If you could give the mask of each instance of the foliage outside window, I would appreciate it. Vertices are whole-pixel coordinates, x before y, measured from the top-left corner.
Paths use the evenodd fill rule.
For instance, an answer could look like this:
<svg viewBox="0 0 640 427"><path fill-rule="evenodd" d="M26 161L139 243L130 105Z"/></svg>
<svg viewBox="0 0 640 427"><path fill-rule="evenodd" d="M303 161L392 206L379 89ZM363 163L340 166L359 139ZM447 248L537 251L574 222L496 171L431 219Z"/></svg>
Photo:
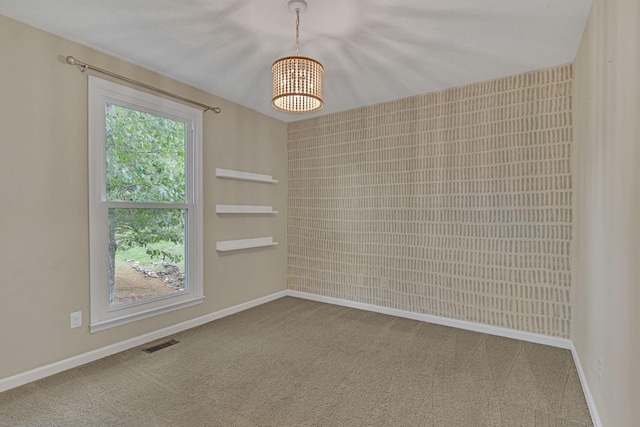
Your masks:
<svg viewBox="0 0 640 427"><path fill-rule="evenodd" d="M202 111L90 76L89 90L90 106L89 114L90 200L91 332L197 303L202 301L202 280L201 149Z"/></svg>

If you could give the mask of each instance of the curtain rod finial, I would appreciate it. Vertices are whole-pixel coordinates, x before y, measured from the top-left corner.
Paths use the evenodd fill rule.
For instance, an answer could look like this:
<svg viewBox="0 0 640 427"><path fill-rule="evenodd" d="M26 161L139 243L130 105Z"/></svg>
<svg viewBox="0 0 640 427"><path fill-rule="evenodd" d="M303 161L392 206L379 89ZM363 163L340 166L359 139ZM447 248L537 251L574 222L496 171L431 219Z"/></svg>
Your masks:
<svg viewBox="0 0 640 427"><path fill-rule="evenodd" d="M72 56L66 56L66 61L69 65L73 65L77 66L80 71L83 72L88 68L87 64L85 64L79 61Z"/></svg>

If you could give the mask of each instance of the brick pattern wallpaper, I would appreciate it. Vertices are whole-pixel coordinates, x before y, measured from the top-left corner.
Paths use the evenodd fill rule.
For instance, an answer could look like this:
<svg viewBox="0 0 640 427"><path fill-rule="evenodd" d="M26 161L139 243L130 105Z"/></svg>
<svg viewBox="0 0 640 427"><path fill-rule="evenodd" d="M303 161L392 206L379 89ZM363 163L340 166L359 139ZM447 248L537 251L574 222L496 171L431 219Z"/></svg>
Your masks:
<svg viewBox="0 0 640 427"><path fill-rule="evenodd" d="M288 285L290 289L398 309L567 338L570 330L570 258L572 188L570 164L572 137L572 65L566 65L301 121L288 124Z"/></svg>

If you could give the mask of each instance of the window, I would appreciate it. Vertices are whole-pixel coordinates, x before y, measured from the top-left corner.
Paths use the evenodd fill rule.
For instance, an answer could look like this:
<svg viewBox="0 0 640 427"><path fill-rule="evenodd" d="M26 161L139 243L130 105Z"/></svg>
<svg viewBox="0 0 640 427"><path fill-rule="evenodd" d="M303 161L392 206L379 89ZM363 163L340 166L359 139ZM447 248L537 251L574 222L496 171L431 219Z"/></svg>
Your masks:
<svg viewBox="0 0 640 427"><path fill-rule="evenodd" d="M203 298L202 177L202 111L187 106L98 78L89 76L89 180L91 332L97 331L202 302Z"/></svg>

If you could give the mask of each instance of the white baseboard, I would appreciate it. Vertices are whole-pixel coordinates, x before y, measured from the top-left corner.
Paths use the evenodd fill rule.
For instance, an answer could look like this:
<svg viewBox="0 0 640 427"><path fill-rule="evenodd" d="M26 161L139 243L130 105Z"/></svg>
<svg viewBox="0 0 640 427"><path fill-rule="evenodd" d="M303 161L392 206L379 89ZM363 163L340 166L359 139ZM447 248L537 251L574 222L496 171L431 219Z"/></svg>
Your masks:
<svg viewBox="0 0 640 427"><path fill-rule="evenodd" d="M215 312L155 331L85 353L6 378L0 379L0 392L8 390L43 378L108 356L191 328L261 305L288 295L288 291L285 290Z"/></svg>
<svg viewBox="0 0 640 427"><path fill-rule="evenodd" d="M582 387L586 402L589 409L592 420L594 427L603 427L594 399L587 381L586 376L581 363L575 347L572 341L571 344L571 348L570 348Z"/></svg>
<svg viewBox="0 0 640 427"><path fill-rule="evenodd" d="M303 292L297 291L289 290L288 295L294 297L358 309L396 316L420 321L493 335L510 338L567 349L571 349L573 343L568 339L555 337L488 325L472 322L418 313L347 300Z"/></svg>

